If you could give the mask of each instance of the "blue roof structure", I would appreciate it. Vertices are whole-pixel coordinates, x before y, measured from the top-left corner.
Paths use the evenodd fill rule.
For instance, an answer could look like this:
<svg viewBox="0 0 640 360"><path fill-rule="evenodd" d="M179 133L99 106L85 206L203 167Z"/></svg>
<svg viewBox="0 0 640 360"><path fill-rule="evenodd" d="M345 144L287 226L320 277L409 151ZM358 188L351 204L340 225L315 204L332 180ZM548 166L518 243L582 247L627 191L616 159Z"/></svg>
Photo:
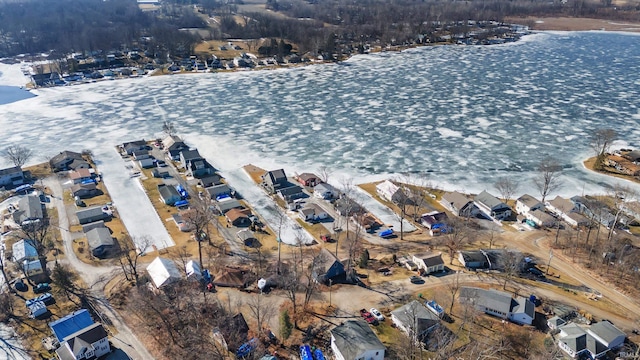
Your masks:
<svg viewBox="0 0 640 360"><path fill-rule="evenodd" d="M60 343L62 343L64 338L95 323L86 309L81 309L53 322L49 323L49 326Z"/></svg>
<svg viewBox="0 0 640 360"><path fill-rule="evenodd" d="M300 346L300 356L301 360L313 360L312 354L311 351L310 346L305 344L305 345Z"/></svg>
<svg viewBox="0 0 640 360"><path fill-rule="evenodd" d="M325 358L321 350L319 349L315 349L313 353L314 359L315 360L325 360Z"/></svg>

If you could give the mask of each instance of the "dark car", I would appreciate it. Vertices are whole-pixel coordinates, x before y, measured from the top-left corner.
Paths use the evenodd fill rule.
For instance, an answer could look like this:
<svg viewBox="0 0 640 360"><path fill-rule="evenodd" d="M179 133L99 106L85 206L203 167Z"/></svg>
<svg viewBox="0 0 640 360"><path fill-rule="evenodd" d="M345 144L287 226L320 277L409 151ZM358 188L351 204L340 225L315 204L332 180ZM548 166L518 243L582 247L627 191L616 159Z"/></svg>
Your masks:
<svg viewBox="0 0 640 360"><path fill-rule="evenodd" d="M539 278L544 278L545 276L542 271L535 267L530 267L528 270L528 272L535 276Z"/></svg>
<svg viewBox="0 0 640 360"><path fill-rule="evenodd" d="M36 285L33 290L35 294L44 293L51 290L51 288L49 284L47 283L40 283Z"/></svg>
<svg viewBox="0 0 640 360"><path fill-rule="evenodd" d="M21 279L15 282L14 286L17 291L24 292L28 290L28 287Z"/></svg>
<svg viewBox="0 0 640 360"><path fill-rule="evenodd" d="M424 281L421 277L414 275L410 277L410 279L411 283L416 284L420 284L424 283Z"/></svg>

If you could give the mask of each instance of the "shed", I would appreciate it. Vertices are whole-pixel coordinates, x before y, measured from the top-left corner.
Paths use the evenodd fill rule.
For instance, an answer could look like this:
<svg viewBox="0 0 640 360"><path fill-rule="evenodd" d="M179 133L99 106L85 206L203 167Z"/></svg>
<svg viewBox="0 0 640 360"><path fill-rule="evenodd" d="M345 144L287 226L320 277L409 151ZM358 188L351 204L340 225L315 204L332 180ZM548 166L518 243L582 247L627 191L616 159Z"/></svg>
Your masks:
<svg viewBox="0 0 640 360"><path fill-rule="evenodd" d="M188 280L189 279L193 279L199 281L202 279L202 272L199 263L193 260L189 260L186 265L185 268L185 272Z"/></svg>
<svg viewBox="0 0 640 360"><path fill-rule="evenodd" d="M41 301L37 301L28 306L28 308L30 312L30 317L32 318L36 318L40 316L45 314L48 311L46 305Z"/></svg>
<svg viewBox="0 0 640 360"><path fill-rule="evenodd" d="M147 266L146 269L152 281L156 288L161 288L168 285L176 282L180 280L182 276L180 272L177 268L173 261L165 258L157 257Z"/></svg>

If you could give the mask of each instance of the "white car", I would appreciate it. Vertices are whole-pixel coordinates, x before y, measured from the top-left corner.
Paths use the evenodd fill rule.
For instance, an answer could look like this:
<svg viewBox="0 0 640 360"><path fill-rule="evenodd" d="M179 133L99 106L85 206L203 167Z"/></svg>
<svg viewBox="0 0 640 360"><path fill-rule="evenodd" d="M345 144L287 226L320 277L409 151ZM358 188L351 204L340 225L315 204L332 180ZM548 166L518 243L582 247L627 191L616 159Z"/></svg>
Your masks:
<svg viewBox="0 0 640 360"><path fill-rule="evenodd" d="M382 321L385 319L384 315L382 315L376 308L372 308L371 307L370 312L378 321Z"/></svg>

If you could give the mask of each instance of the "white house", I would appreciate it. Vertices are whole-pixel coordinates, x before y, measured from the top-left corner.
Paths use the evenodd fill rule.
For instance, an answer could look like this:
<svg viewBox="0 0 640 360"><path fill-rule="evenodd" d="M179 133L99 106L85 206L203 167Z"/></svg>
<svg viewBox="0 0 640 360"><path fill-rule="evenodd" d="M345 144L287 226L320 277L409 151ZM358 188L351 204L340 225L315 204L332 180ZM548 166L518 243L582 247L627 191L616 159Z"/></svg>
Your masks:
<svg viewBox="0 0 640 360"><path fill-rule="evenodd" d="M328 184L324 183L320 183L315 186L313 191L314 197L327 200L330 199L337 197L339 193L334 187Z"/></svg>
<svg viewBox="0 0 640 360"><path fill-rule="evenodd" d="M590 327L587 331L588 334L592 336L610 349L615 349L621 346L624 342L626 337L625 333L616 327L609 321L600 321Z"/></svg>
<svg viewBox="0 0 640 360"><path fill-rule="evenodd" d="M474 197L474 204L479 208L481 212L493 219L502 220L507 218L511 216L511 209L508 205L504 203L494 196L485 191L481 192L481 193Z"/></svg>
<svg viewBox="0 0 640 360"><path fill-rule="evenodd" d="M559 217L560 217L565 221L570 222L568 215L572 212L576 211L577 209L576 205L571 201L558 196L552 200L546 202L546 208L553 213Z"/></svg>
<svg viewBox="0 0 640 360"><path fill-rule="evenodd" d="M417 301L413 300L412 302L408 303L391 312L391 319L396 326L408 334L415 334L418 340L426 340L426 336L440 325L440 318Z"/></svg>
<svg viewBox="0 0 640 360"><path fill-rule="evenodd" d="M315 204L312 203L299 210L299 215L302 220L307 221L319 221L327 219L329 215L323 208Z"/></svg>
<svg viewBox="0 0 640 360"><path fill-rule="evenodd" d="M10 168L0 169L0 187L9 187L18 186L24 184L25 180L24 178L24 174L21 167L12 167Z"/></svg>
<svg viewBox="0 0 640 360"><path fill-rule="evenodd" d="M558 335L558 344L559 348L572 358L576 358L582 354L588 353L588 358L595 359L603 357L610 349L598 339L590 334L577 324L573 323L569 323L558 328L560 332Z"/></svg>
<svg viewBox="0 0 640 360"><path fill-rule="evenodd" d="M574 227L583 226L587 226L590 224L590 220L583 215L578 213L573 212L566 215L565 221L569 224Z"/></svg>
<svg viewBox="0 0 640 360"><path fill-rule="evenodd" d="M393 203L397 203L404 202L408 199L402 189L389 180L386 180L376 185L376 191L379 196L384 199Z"/></svg>
<svg viewBox="0 0 640 360"><path fill-rule="evenodd" d="M530 300L523 297L512 298L510 294L505 292L489 289L491 290L469 287L462 287L460 291L460 301L464 303L472 304L479 310L491 315L512 321L521 324L531 325L535 317L535 306Z"/></svg>
<svg viewBox="0 0 640 360"><path fill-rule="evenodd" d="M64 340L56 351L59 359L68 360L97 359L111 351L106 331L101 323L95 323L64 338Z"/></svg>
<svg viewBox="0 0 640 360"><path fill-rule="evenodd" d="M427 274L429 274L444 270L444 261L442 260L441 253L436 253L426 252L428 253L414 254L412 257L412 261L416 264L419 269L423 269Z"/></svg>
<svg viewBox="0 0 640 360"><path fill-rule="evenodd" d="M146 270L157 289L175 282L179 281L182 277L180 272L177 268L173 261L165 258L157 257L147 266Z"/></svg>
<svg viewBox="0 0 640 360"><path fill-rule="evenodd" d="M38 259L38 255L34 245L33 241L28 239L23 239L13 244L12 248L13 256L14 261L20 263L24 262L25 260L29 261Z"/></svg>
<svg viewBox="0 0 640 360"><path fill-rule="evenodd" d="M358 359L371 360L384 360L386 348L371 329L367 323L362 320L348 320L337 326L331 330L331 348L335 356L336 360L354 360Z"/></svg>
<svg viewBox="0 0 640 360"><path fill-rule="evenodd" d="M516 212L523 215L536 210L543 210L544 206L541 202L532 196L527 194L524 194L516 200Z"/></svg>

